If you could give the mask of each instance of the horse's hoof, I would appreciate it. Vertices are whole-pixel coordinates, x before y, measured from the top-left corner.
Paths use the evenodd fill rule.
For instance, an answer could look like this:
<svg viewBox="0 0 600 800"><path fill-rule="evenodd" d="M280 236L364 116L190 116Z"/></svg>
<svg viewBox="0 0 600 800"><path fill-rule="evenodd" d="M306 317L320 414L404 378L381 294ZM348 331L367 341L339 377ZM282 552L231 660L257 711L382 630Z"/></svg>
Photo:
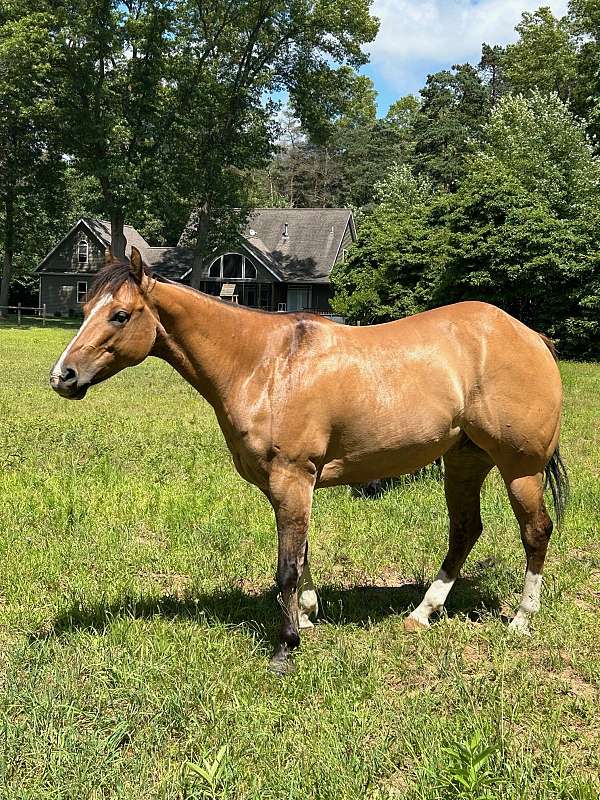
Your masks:
<svg viewBox="0 0 600 800"><path fill-rule="evenodd" d="M291 657L283 658L274 656L269 662L268 669L270 673L279 677L284 677L293 673L296 672L296 666L293 659Z"/></svg>
<svg viewBox="0 0 600 800"><path fill-rule="evenodd" d="M528 621L520 618L516 617L508 624L508 629L510 632L522 637L531 637L531 630L530 632Z"/></svg>
<svg viewBox="0 0 600 800"><path fill-rule="evenodd" d="M307 615L300 615L299 620L299 629L302 631L308 631L314 629L314 625Z"/></svg>
<svg viewBox="0 0 600 800"><path fill-rule="evenodd" d="M414 617L409 616L404 619L403 623L405 632L412 633L420 633L427 629L429 626L428 624L424 624Z"/></svg>

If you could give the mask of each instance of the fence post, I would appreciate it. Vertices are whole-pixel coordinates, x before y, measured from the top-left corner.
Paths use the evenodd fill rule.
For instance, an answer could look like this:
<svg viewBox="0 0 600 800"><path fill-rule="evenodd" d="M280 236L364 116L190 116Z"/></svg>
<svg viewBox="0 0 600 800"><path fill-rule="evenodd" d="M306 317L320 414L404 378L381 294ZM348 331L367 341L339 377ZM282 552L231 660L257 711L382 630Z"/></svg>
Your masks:
<svg viewBox="0 0 600 800"><path fill-rule="evenodd" d="M18 304L18 324L20 327L21 323L21 310L22 304L20 301Z"/></svg>
<svg viewBox="0 0 600 800"><path fill-rule="evenodd" d="M43 327L45 327L46 321L46 303L44 303L42 309L42 315L43 323Z"/></svg>

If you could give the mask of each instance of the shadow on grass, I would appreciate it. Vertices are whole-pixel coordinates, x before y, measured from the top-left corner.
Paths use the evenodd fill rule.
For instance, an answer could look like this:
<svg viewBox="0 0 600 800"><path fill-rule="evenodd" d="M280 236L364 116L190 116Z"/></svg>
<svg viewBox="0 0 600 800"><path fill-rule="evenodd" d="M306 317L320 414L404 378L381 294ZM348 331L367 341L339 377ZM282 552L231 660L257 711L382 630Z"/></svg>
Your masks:
<svg viewBox="0 0 600 800"><path fill-rule="evenodd" d="M177 622L193 620L210 625L244 626L265 643L276 644L280 615L275 587L261 593L249 594L237 587L231 589L202 594L190 593L184 597L145 595L140 596L126 595L114 601L102 601L90 606L74 605L55 619L49 628L31 633L30 642L80 631L102 634L118 619L151 619L157 617ZM318 590L320 604L319 619L335 625L353 625L368 627L392 615L403 615L420 603L426 587L417 583L407 583L397 587L359 586L344 588L327 585ZM447 604L447 615L466 614L469 618L476 621L490 614L499 615L499 598L490 594L477 578L458 579Z"/></svg>

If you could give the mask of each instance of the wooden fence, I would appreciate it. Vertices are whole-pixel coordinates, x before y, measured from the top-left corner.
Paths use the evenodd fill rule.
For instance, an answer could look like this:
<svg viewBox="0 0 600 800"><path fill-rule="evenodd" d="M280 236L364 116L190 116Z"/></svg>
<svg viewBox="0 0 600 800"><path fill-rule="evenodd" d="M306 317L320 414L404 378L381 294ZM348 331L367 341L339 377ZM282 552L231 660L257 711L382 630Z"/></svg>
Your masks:
<svg viewBox="0 0 600 800"><path fill-rule="evenodd" d="M47 321L46 303L39 307L35 307L23 306L20 302L16 305L10 306L0 306L0 313L7 311L9 315L16 314L17 320L17 325L21 325L24 318L33 317L42 321L42 325L45 326Z"/></svg>

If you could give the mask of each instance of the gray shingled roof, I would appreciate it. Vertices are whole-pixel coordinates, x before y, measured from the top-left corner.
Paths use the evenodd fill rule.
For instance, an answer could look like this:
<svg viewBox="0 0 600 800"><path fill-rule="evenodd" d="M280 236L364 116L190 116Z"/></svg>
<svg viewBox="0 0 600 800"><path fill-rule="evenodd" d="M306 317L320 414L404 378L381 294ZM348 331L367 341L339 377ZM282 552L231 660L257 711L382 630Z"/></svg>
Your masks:
<svg viewBox="0 0 600 800"><path fill-rule="evenodd" d="M265 208L255 210L251 215L243 235L247 248L264 262L286 282L318 282L327 283L341 245L344 234L351 217L351 211L347 209L316 208L309 209ZM180 239L179 244L189 243L194 213ZM287 223L287 236L283 235Z"/></svg>
<svg viewBox="0 0 600 800"><path fill-rule="evenodd" d="M164 277L174 280L178 280L192 267L193 259L193 252L190 248L178 247L148 247L141 249L142 256L145 263L155 271Z"/></svg>
<svg viewBox="0 0 600 800"><path fill-rule="evenodd" d="M351 210L326 208L310 209L265 208L255 210L250 216L242 236L244 246L278 276L281 281L292 283L302 283L306 282L327 283L351 216ZM180 279L192 268L193 252L189 246L195 215L193 213L176 247L151 247L136 229L126 225L124 231L127 241L126 253L129 257L133 244L141 251L144 261L161 275L173 279ZM110 245L110 222L91 218L85 218L77 223L66 236L71 234L82 221L106 248ZM41 271L48 258L62 243L63 239L40 264L35 271Z"/></svg>
<svg viewBox="0 0 600 800"><path fill-rule="evenodd" d="M108 247L111 241L111 225L108 221L91 218L83 218L83 220L102 242ZM130 255L132 246L136 247L141 251L149 247L149 245L139 232L131 226L125 225L123 230L127 240L126 255Z"/></svg>
<svg viewBox="0 0 600 800"><path fill-rule="evenodd" d="M74 226L67 233L52 249L44 258L36 268L34 272L43 272L45 264L66 239L74 233L81 224L89 230L106 249L111 243L110 223L108 221L91 218L83 218L78 220ZM131 252L131 248L134 244L141 252L149 248L148 243L134 227L124 225L124 233L127 240L126 251L128 258Z"/></svg>

